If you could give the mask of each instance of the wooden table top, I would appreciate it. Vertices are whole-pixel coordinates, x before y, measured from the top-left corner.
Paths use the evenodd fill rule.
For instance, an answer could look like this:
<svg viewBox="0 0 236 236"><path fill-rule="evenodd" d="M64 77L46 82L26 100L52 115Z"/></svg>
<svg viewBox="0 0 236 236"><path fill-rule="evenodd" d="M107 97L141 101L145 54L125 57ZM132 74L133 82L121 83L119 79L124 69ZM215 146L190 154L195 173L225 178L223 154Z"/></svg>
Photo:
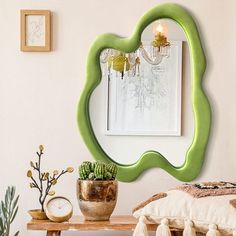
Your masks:
<svg viewBox="0 0 236 236"><path fill-rule="evenodd" d="M55 223L48 220L31 220L27 225L27 229L30 230L40 230L55 231L59 231L76 230L83 231L104 230L129 231L130 231L134 230L138 221L138 220L133 217L133 216L122 215L112 216L111 217L109 221L85 221L82 216L74 216L67 222L59 223ZM147 223L148 230L151 231L155 231L157 227L157 225L153 223L149 222L151 223Z"/></svg>

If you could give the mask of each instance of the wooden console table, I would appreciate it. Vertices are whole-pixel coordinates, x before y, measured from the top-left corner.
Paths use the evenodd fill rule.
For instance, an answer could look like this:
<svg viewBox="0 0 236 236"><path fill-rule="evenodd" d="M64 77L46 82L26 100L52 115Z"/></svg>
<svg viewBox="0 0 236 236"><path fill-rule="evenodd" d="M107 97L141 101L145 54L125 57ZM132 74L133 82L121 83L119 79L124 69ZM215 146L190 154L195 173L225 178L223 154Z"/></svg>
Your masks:
<svg viewBox="0 0 236 236"><path fill-rule="evenodd" d="M68 221L70 222L56 223L52 222L48 220L31 220L27 225L27 229L30 230L37 230L46 231L46 236L60 236L62 231L71 231L69 230L78 231L99 231L103 230L120 231L133 231L138 221L134 217L125 215L121 216L112 216L109 221L84 221L83 217L81 216L74 216ZM149 231L155 231L157 227L157 225L151 222L147 224L147 226ZM172 233L174 236L178 236L182 235L181 232L180 232L175 229L174 228Z"/></svg>

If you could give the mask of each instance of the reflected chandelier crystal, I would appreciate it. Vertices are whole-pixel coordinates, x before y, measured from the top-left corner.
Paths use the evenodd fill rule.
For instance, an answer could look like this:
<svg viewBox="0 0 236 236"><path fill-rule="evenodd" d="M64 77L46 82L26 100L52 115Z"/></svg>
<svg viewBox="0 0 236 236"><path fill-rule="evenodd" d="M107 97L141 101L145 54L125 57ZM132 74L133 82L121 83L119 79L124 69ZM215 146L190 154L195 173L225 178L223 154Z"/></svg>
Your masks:
<svg viewBox="0 0 236 236"><path fill-rule="evenodd" d="M112 72L112 70L121 74L121 77L123 80L124 74L128 73L129 76L139 75L140 71L140 55L145 59L145 61L152 65L158 65L162 62L163 58L169 57L170 51L170 44L167 39L163 32L163 27L159 24L156 29L155 37L151 44L152 45L144 46L142 42L140 46L136 51L132 53L126 53L122 52L112 49L107 49L103 51L100 57L101 63L107 64L107 69L109 76Z"/></svg>

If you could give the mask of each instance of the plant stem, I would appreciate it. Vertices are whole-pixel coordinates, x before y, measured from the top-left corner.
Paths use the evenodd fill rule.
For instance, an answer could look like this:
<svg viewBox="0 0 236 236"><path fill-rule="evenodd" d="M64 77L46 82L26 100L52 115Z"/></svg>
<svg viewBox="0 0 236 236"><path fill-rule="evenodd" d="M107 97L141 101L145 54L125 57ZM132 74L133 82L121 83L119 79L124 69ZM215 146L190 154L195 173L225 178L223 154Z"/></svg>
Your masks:
<svg viewBox="0 0 236 236"><path fill-rule="evenodd" d="M39 152L37 152L38 158L38 173L40 185L40 192L39 201L41 205L41 210L44 211L44 208L43 203L44 203L42 199L43 195L43 182L42 184L43 180L43 177L41 175L41 157L43 153L41 149L39 154Z"/></svg>
<svg viewBox="0 0 236 236"><path fill-rule="evenodd" d="M68 172L63 170L62 170L60 174L55 178L55 176L54 174L50 181L48 178L47 182L47 186L45 192L45 194L43 198L42 203L44 206L44 203L52 186L53 181L56 180L56 181L64 174Z"/></svg>

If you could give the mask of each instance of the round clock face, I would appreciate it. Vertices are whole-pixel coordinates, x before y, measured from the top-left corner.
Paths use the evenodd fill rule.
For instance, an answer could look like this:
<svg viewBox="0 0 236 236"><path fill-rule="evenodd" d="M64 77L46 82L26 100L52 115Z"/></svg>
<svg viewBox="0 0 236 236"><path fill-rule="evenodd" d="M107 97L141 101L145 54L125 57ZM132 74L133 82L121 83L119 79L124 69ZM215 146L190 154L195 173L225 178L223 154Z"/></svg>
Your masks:
<svg viewBox="0 0 236 236"><path fill-rule="evenodd" d="M49 200L49 202L47 204L47 210L50 214L51 215L55 217L63 217L68 215L72 212L73 208L69 200L65 198L61 197L56 197Z"/></svg>

